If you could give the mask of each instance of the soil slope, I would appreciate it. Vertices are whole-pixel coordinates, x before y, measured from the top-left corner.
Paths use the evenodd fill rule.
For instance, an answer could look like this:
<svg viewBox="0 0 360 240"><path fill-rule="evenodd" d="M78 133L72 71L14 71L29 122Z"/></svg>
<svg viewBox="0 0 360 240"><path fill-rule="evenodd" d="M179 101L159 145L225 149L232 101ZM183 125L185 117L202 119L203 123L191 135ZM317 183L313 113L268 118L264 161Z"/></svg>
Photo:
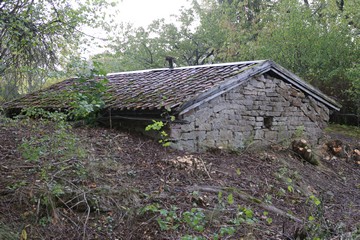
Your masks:
<svg viewBox="0 0 360 240"><path fill-rule="evenodd" d="M0 127L0 239L189 239L358 239L360 235L360 165L352 159L345 157L341 158L331 155L325 145L317 149L321 165L315 166L303 161L288 149L289 143L255 151L248 149L239 152L227 153L219 150L200 154L191 154L162 147L157 143L144 137L110 129L81 127L72 129L43 121L1 119ZM354 149L360 139L350 138L348 144Z"/></svg>

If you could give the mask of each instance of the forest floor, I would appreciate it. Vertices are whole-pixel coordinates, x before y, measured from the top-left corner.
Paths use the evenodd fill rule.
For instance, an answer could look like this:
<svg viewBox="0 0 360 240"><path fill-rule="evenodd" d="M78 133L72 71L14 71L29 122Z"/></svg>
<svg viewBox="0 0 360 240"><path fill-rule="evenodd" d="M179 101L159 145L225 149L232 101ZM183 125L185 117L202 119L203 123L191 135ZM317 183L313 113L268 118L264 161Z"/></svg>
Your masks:
<svg viewBox="0 0 360 240"><path fill-rule="evenodd" d="M298 157L288 148L290 141L281 145L274 145L262 150L247 149L230 153L219 150L205 153L192 154L163 147L152 140L136 135L113 129L83 127L70 129L65 125L43 121L13 120L0 117L0 239L211 239L360 239L360 164L349 155L338 157L332 155L326 145L318 146L315 151L321 163L317 166L311 165ZM360 135L349 136L341 132L328 131L328 140L340 139L348 152L360 147Z"/></svg>

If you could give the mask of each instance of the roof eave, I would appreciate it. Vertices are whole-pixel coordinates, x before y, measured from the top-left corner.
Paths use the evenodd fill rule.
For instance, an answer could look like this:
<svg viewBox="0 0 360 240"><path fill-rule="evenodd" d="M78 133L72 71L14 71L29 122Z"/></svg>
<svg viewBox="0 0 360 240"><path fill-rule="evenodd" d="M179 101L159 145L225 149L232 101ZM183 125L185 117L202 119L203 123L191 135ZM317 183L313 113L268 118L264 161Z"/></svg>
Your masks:
<svg viewBox="0 0 360 240"><path fill-rule="evenodd" d="M321 92L320 90L316 89L309 84L304 81L294 74L277 64L271 60L266 60L258 62L258 64L243 72L235 76L228 79L222 84L203 93L188 101L177 109L176 110L179 116L184 114L201 105L206 102L210 101L218 96L235 88L248 81L245 81L256 75L263 74L267 72L272 71L293 85L314 98L315 99L332 109L339 111L341 107L341 105Z"/></svg>
<svg viewBox="0 0 360 240"><path fill-rule="evenodd" d="M277 74L284 79L299 89L308 94L320 102L333 109L334 110L339 111L342 106L337 102L326 95L319 90L313 87L309 84L296 75L281 66L270 60L268 60L272 67L268 70L270 70Z"/></svg>

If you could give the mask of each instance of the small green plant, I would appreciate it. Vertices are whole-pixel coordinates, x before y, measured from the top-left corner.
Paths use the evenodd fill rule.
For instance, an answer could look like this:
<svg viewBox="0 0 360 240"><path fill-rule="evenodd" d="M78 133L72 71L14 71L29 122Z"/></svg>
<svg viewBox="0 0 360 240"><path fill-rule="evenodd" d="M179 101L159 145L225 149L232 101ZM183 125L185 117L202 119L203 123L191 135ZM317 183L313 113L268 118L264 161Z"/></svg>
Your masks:
<svg viewBox="0 0 360 240"><path fill-rule="evenodd" d="M254 216L254 215L253 211L249 208L243 207L239 205L237 209L238 209L236 216L233 220L233 224L237 226L243 223L249 224L253 224L258 221Z"/></svg>
<svg viewBox="0 0 360 240"><path fill-rule="evenodd" d="M23 139L22 142L18 148L19 149L21 153L23 158L30 162L35 162L39 161L40 158L43 153L44 149L44 146L37 144L37 139L33 137L29 138L31 139Z"/></svg>
<svg viewBox="0 0 360 240"><path fill-rule="evenodd" d="M49 217L43 217L39 219L39 225L40 225L44 227L51 223L51 218Z"/></svg>
<svg viewBox="0 0 360 240"><path fill-rule="evenodd" d="M227 238L226 236L230 237L231 236L236 232L235 228L231 226L224 226L220 228L219 232L214 234L212 238L212 239L217 240L223 239L225 236L225 240Z"/></svg>
<svg viewBox="0 0 360 240"><path fill-rule="evenodd" d="M164 121L166 122L161 121L157 121L153 120L153 123L146 126L145 131L150 131L152 130L157 132L160 134L160 138L159 143L160 143L165 147L170 146L171 143L168 137L168 135L164 129L169 122L169 121L172 122L176 119L175 118L174 116L169 116L168 118L169 120Z"/></svg>
<svg viewBox="0 0 360 240"><path fill-rule="evenodd" d="M263 217L267 223L268 224L270 225L273 221L273 219L272 218L268 216L268 212L266 211L263 212Z"/></svg>
<svg viewBox="0 0 360 240"><path fill-rule="evenodd" d="M21 187L24 186L28 185L27 184L27 182L23 180L21 181L15 182L15 183L8 186L6 188L10 190L16 190Z"/></svg>
<svg viewBox="0 0 360 240"><path fill-rule="evenodd" d="M304 227L306 230L309 239L329 239L333 236L338 232L337 234L339 234L341 230L341 226L340 228L336 226L329 223L324 217L324 207L321 200L317 197L313 195L310 195L305 203L309 204L312 209L308 215L307 220Z"/></svg>
<svg viewBox="0 0 360 240"><path fill-rule="evenodd" d="M181 240L205 240L205 238L201 236L194 236L190 235L186 235L182 237L181 236Z"/></svg>
<svg viewBox="0 0 360 240"><path fill-rule="evenodd" d="M176 212L179 209L175 206L172 206L170 210L165 209L161 208L158 204L152 204L146 206L140 210L140 213L143 214L147 212L155 213L159 215L155 218L161 230L168 230L172 229L173 230L178 228L181 221L181 220Z"/></svg>
<svg viewBox="0 0 360 240"><path fill-rule="evenodd" d="M295 139L302 138L304 136L305 128L304 126L298 126L295 131L294 133L294 137Z"/></svg>
<svg viewBox="0 0 360 240"><path fill-rule="evenodd" d="M183 213L183 221L187 223L188 225L189 226L196 231L201 232L203 232L204 231L206 222L205 215L202 209L196 208L192 208L191 211L187 211Z"/></svg>
<svg viewBox="0 0 360 240"><path fill-rule="evenodd" d="M315 204L317 206L318 206L322 203L321 202L316 196L312 195L311 195L308 200Z"/></svg>
<svg viewBox="0 0 360 240"><path fill-rule="evenodd" d="M167 230L171 229L174 230L178 228L180 220L176 212L178 208L176 206L172 206L171 210L161 209L159 209L160 216L156 219L162 231L163 230Z"/></svg>

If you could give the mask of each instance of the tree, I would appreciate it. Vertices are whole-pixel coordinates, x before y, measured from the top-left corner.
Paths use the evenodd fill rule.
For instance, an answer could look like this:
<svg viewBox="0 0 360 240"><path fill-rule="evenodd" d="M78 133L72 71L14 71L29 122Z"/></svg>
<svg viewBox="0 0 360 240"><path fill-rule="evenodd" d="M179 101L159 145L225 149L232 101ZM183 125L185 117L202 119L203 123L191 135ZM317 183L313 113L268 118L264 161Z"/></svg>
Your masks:
<svg viewBox="0 0 360 240"><path fill-rule="evenodd" d="M80 40L84 35L81 31L81 27L88 25L95 27L99 27L104 19L105 15L104 9L110 4L103 0L70 1L63 0L2 0L0 6L0 93L3 98L8 99L13 97L20 93L34 90L44 83L44 77L50 70L55 70L60 64L59 60L62 53L67 53L72 52L72 55L77 55L75 49L79 47Z"/></svg>

